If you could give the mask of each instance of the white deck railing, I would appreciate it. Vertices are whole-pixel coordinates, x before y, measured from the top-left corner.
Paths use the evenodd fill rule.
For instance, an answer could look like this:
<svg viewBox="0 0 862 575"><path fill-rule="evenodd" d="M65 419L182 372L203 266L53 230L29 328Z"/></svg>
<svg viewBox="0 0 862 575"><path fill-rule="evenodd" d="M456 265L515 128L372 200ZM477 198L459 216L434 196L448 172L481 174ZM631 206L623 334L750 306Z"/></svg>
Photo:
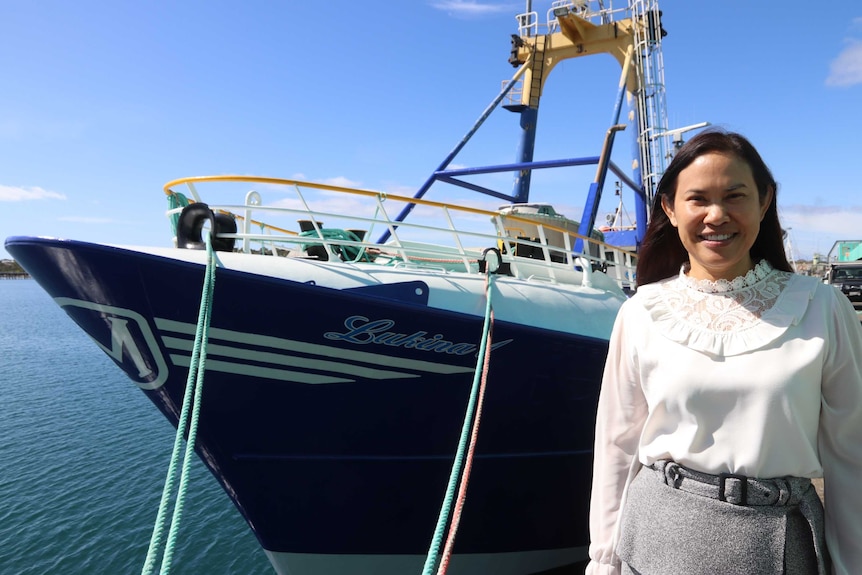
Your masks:
<svg viewBox="0 0 862 575"><path fill-rule="evenodd" d="M505 214L506 226L500 213L481 209L358 189L287 179L227 175L186 178L169 182L163 189L177 207L167 210L168 217L180 214L184 202L204 202L214 211L231 214L237 221L237 233L217 233L218 237L235 239L234 251L291 257L310 257L312 252L320 259L358 263L365 262L381 265L419 267L450 272L479 273L479 262L488 248L496 248L515 277L541 279L564 283L578 282L590 284L593 271L600 270L625 289L634 289L635 254L556 226L513 214ZM512 222L521 222L537 230L536 237L527 238L511 236ZM416 204L408 221L399 222L390 217L409 204ZM219 203L228 192L234 197L245 194L242 204ZM549 245L546 238L552 232L554 237L562 237L562 245ZM574 254L573 249L577 239L583 240L584 253ZM388 231L388 241L379 244L375 238ZM198 191L205 183L208 189L205 195ZM264 193L270 200L263 203Z"/></svg>

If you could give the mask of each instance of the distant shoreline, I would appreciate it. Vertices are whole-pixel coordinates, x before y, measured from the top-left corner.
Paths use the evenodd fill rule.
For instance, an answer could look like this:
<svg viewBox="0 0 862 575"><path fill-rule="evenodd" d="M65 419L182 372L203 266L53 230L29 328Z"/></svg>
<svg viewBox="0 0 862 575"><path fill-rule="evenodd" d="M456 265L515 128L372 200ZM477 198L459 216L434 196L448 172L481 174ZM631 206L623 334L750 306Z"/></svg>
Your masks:
<svg viewBox="0 0 862 575"><path fill-rule="evenodd" d="M26 279L32 277L14 260L4 259L0 261L0 279Z"/></svg>

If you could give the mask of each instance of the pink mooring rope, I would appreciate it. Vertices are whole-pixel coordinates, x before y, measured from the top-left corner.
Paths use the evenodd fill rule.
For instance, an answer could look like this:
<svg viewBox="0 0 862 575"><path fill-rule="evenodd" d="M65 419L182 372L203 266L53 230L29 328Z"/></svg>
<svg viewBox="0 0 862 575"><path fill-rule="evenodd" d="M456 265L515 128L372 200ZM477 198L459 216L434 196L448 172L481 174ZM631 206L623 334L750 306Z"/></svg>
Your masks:
<svg viewBox="0 0 862 575"><path fill-rule="evenodd" d="M459 491L449 531L437 575L444 575L447 571L464 503L466 499L466 491L472 465L475 445L477 440L490 361L494 314L492 309L490 315L489 330L483 360L483 367L477 401L476 412L473 424L470 442L460 484ZM486 292L491 278L486 275Z"/></svg>

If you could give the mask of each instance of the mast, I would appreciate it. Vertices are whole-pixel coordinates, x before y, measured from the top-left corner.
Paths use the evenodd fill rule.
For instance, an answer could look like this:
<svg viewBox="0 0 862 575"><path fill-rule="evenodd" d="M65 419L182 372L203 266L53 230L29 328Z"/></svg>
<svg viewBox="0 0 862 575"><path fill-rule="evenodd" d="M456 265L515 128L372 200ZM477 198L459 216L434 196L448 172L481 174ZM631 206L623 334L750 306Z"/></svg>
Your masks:
<svg viewBox="0 0 862 575"><path fill-rule="evenodd" d="M512 37L512 49L509 61L515 67L529 62L520 92L511 94L517 100L506 108L520 114L521 137L517 154L517 162L532 163L539 104L545 82L557 63L567 59L603 53L611 54L623 69L618 100L609 127L619 126L622 98L633 105L634 144L636 160L633 167L633 180L642 186L635 200L635 211L638 224L637 243L642 239L655 190L671 153L667 133L667 119L661 39L667 33L663 30L657 0L630 0L625 8L614 9L601 0L555 0L548 12L546 24L540 24L538 13L530 11L517 16L520 32ZM600 169L590 193L582 222L588 234L595 222L595 213L601 196L604 174ZM515 175L512 195L516 202L528 202L530 185L530 169L523 169ZM608 154L613 143L613 135L609 133L606 143ZM632 61L628 68L626 55L630 52Z"/></svg>
<svg viewBox="0 0 862 575"><path fill-rule="evenodd" d="M632 17L641 22L640 26L633 27L635 48L634 52L637 63L639 85L635 93L637 122L637 143L640 162L641 178L643 182L647 203L651 206L658 183L672 155L668 132L664 70L661 42L666 33L661 24L662 13L659 9L657 0L631 0Z"/></svg>
<svg viewBox="0 0 862 575"><path fill-rule="evenodd" d="M661 39L665 34L656 0L629 0L624 8L614 9L610 0L554 0L543 21L532 8L532 0L527 0L527 12L517 15L518 34L512 34L509 61L518 70L473 126L413 196L422 198L435 181L443 181L515 203L529 202L532 169L593 164L598 166L595 178L590 187L578 233L585 236L592 234L607 173L610 169L628 188L634 190L637 231L627 231L607 242L635 250L645 232L649 209L659 180L671 155L668 140ZM537 162L533 160L539 104L546 80L557 64L565 59L608 53L621 65L621 76L611 120L603 142L601 156ZM449 169L450 163L504 98L510 98L504 107L519 114L521 132L516 164L467 169ZM624 101L633 108L628 120L633 126L634 158L631 177L613 163L610 159L616 134L627 126L620 121ZM460 180L460 176L502 171L515 171L512 193L506 194ZM394 220L401 221L411 212L415 204L407 204ZM390 232L386 231L378 241L387 241ZM579 241L573 249L580 251Z"/></svg>

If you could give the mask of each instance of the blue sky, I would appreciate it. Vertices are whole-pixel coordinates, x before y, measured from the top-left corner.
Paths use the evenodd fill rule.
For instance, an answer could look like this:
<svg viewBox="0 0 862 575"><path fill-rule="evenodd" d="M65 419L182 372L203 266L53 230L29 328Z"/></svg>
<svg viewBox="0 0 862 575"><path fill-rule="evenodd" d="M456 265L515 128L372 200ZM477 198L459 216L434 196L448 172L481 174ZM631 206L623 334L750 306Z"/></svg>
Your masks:
<svg viewBox="0 0 862 575"><path fill-rule="evenodd" d="M45 235L100 242L169 246L171 241L162 184L183 176L234 173L325 181L411 195L462 137L515 70L507 63L510 34L517 32L515 14L524 11L524 2L448 0L287 2L249 1L118 2L5 0L0 9L0 236ZM667 32L662 48L670 129L705 121L746 134L757 146L779 180L779 210L799 258L827 252L835 240L862 238L862 193L857 170L862 161L862 5L856 0L837 0L823 6L801 1L716 2L665 0L660 3ZM598 56L561 63L548 82L540 110L536 159L597 155L610 120L619 69L609 56ZM514 162L517 145L517 116L500 110L455 162L462 167ZM593 170L567 180L536 178L531 200L553 202L559 211L578 220ZM617 140L627 158L631 134L623 133ZM608 191L599 218L617 204ZM551 3L534 0L533 8L544 15ZM494 208L500 201L477 197L477 203ZM429 199L462 200L430 192Z"/></svg>

